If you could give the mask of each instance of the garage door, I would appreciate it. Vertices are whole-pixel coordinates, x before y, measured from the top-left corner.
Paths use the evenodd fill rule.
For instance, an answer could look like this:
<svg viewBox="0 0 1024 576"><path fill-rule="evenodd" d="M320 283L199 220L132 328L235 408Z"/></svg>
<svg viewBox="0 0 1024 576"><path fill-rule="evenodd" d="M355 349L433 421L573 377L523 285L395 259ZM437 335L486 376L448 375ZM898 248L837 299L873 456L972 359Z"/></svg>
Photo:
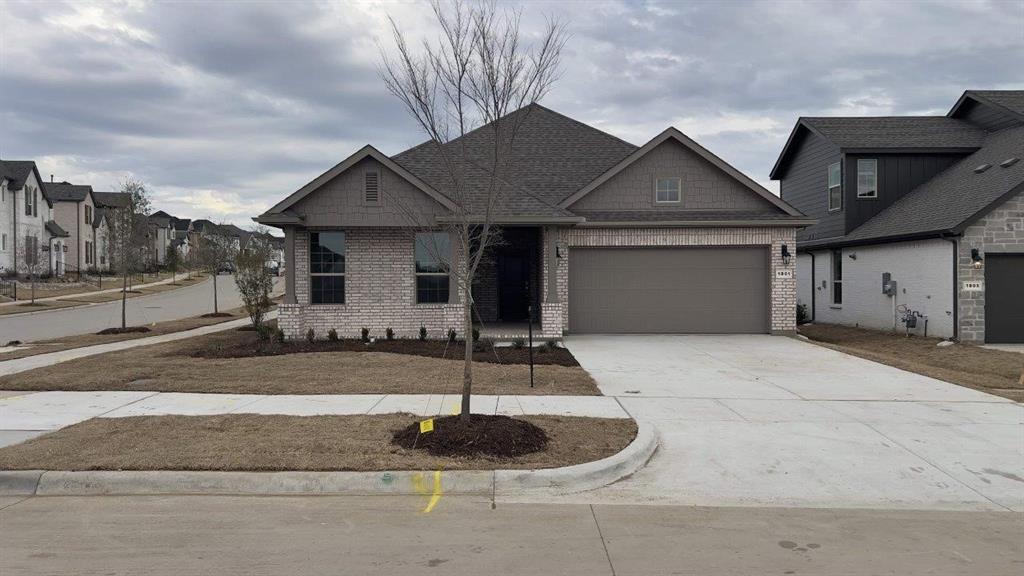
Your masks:
<svg viewBox="0 0 1024 576"><path fill-rule="evenodd" d="M1024 299L1021 295L1024 291L1024 254L1000 254L986 253L984 262L985 272L985 341L992 343L1024 343Z"/></svg>
<svg viewBox="0 0 1024 576"><path fill-rule="evenodd" d="M573 333L763 333L768 331L768 277L766 248L574 248L570 249L569 308L569 331Z"/></svg>

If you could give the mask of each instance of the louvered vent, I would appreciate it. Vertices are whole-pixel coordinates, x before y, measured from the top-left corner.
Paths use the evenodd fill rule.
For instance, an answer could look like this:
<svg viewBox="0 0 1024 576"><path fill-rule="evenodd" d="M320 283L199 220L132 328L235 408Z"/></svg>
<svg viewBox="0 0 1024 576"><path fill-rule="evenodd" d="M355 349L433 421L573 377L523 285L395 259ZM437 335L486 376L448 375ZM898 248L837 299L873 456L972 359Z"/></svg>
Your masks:
<svg viewBox="0 0 1024 576"><path fill-rule="evenodd" d="M366 203L378 203L380 199L379 174L378 172L366 172L365 174L364 197Z"/></svg>

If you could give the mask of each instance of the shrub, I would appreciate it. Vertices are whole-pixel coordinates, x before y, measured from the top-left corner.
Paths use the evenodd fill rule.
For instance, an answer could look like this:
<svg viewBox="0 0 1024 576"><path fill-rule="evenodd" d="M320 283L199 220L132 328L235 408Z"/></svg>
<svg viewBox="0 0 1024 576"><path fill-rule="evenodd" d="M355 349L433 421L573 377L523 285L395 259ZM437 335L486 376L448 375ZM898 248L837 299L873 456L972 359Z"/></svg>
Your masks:
<svg viewBox="0 0 1024 576"><path fill-rule="evenodd" d="M484 339L473 343L473 351L479 353L488 351L492 344L492 342L488 339Z"/></svg>
<svg viewBox="0 0 1024 576"><path fill-rule="evenodd" d="M797 324L803 324L808 323L809 319L807 307L805 304L797 304L796 310L797 316Z"/></svg>
<svg viewBox="0 0 1024 576"><path fill-rule="evenodd" d="M268 341L271 339L273 328L265 324L261 324L256 328L257 336L258 340L262 342Z"/></svg>
<svg viewBox="0 0 1024 576"><path fill-rule="evenodd" d="M387 327L385 333L386 340L390 341L395 339L394 338L394 332L392 328L391 327Z"/></svg>
<svg viewBox="0 0 1024 576"><path fill-rule="evenodd" d="M367 343L369 343L370 339L369 335L370 331L368 327L363 327L360 331L361 335L360 337L362 342Z"/></svg>
<svg viewBox="0 0 1024 576"><path fill-rule="evenodd" d="M517 349L521 349L525 347L525 342L523 338L517 338L512 341L512 348Z"/></svg>
<svg viewBox="0 0 1024 576"><path fill-rule="evenodd" d="M427 334L428 336L427 329L423 326L422 325L419 329L419 340L424 341L427 339Z"/></svg>
<svg viewBox="0 0 1024 576"><path fill-rule="evenodd" d="M274 339L279 343L284 343L285 339L285 335L283 329L277 327L274 332Z"/></svg>
<svg viewBox="0 0 1024 576"><path fill-rule="evenodd" d="M332 328L328 331L327 336L328 340L332 342L335 342L339 340L338 334L335 328Z"/></svg>
<svg viewBox="0 0 1024 576"><path fill-rule="evenodd" d="M480 330L474 327L472 330L472 338L474 343L479 341L480 337Z"/></svg>
<svg viewBox="0 0 1024 576"><path fill-rule="evenodd" d="M449 329L447 336L448 342L453 343L456 341L457 335L456 331L453 329Z"/></svg>
<svg viewBox="0 0 1024 576"><path fill-rule="evenodd" d="M306 340L311 343L314 342L315 338L315 333L313 328L309 328L306 333Z"/></svg>
<svg viewBox="0 0 1024 576"><path fill-rule="evenodd" d="M557 341L554 339L547 339L544 343L539 349L540 352L546 352L553 351L557 349L558 345Z"/></svg>

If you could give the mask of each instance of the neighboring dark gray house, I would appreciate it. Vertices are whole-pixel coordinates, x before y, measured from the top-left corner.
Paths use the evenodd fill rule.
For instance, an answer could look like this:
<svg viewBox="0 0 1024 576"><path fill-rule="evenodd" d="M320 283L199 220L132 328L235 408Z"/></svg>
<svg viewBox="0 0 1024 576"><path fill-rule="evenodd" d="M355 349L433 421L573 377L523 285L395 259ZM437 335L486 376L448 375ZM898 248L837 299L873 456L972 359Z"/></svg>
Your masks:
<svg viewBox="0 0 1024 576"><path fill-rule="evenodd" d="M776 333L794 330L795 284L789 253L794 252L795 232L812 221L677 130L670 127L641 148L536 104L512 113L520 127L501 184L501 200L494 209L495 221L502 229L503 243L491 252L472 289L477 318L493 335L523 335L531 308L541 337L561 337L565 332L640 333ZM427 142L388 158L369 144L280 202L255 220L285 231L286 294L278 322L289 338L301 338L310 327L321 337L334 327L341 334L356 335L363 326L380 335L389 326L399 335L411 336L424 326L432 337L441 337L449 327L461 330L461 303L467 292L437 261L458 261L448 227L456 206L441 156L442 147L463 147L471 153L464 171L464 210L477 217L484 213L484 191L492 175L484 168L495 126L491 123L447 144Z"/></svg>
<svg viewBox="0 0 1024 576"><path fill-rule="evenodd" d="M806 306L814 321L878 328L904 328L899 318L907 308L926 317L928 334L974 342L1024 342L1024 91L966 91L945 116L799 118L770 176L781 183L781 198L819 222L798 232L798 301ZM924 332L925 321L919 318L916 333ZM892 282L883 290L883 277Z"/></svg>

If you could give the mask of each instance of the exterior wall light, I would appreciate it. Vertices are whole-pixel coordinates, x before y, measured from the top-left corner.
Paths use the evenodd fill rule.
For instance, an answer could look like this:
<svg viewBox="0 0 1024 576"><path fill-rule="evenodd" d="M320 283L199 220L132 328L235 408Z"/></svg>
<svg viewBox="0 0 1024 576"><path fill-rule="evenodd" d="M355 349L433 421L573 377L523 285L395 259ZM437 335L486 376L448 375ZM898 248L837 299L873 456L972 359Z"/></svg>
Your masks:
<svg viewBox="0 0 1024 576"><path fill-rule="evenodd" d="M784 265L789 265L791 260L791 254L788 248L788 245L784 244L781 247L781 254L782 260Z"/></svg>
<svg viewBox="0 0 1024 576"><path fill-rule="evenodd" d="M971 259L973 263L973 267L976 269L981 269L983 266L983 259L980 254L979 249L975 248L971 248Z"/></svg>
<svg viewBox="0 0 1024 576"><path fill-rule="evenodd" d="M564 253L562 247L562 246L556 244L556 258L564 258Z"/></svg>

